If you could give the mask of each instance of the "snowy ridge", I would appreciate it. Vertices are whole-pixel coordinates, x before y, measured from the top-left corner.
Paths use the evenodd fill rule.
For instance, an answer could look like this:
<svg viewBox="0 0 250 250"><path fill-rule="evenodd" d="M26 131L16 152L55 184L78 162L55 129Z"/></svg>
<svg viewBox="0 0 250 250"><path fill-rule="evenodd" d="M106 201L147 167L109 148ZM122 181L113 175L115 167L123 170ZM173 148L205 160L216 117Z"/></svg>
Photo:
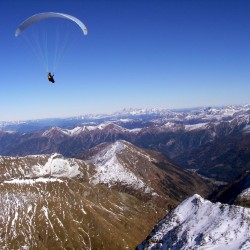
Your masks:
<svg viewBox="0 0 250 250"><path fill-rule="evenodd" d="M203 130L207 129L208 124L206 123L197 123L199 124L189 125L185 125L185 130L189 131L199 129L205 129Z"/></svg>
<svg viewBox="0 0 250 250"><path fill-rule="evenodd" d="M143 189L146 193L153 190L148 186L139 178L132 172L125 169L116 156L120 154L126 149L127 145L121 141L117 141L101 151L94 157L89 160L96 166L96 174L91 178L90 182L95 185L99 183L103 183L112 186L118 183L120 183L131 186L136 189Z"/></svg>
<svg viewBox="0 0 250 250"><path fill-rule="evenodd" d="M113 126L112 129L116 129L120 131L131 133L138 132L142 129L138 128L132 129L127 129L120 126L111 122L105 122L98 125L91 125L85 126L87 125L81 126L83 127L78 126L72 129L63 129L59 127L53 127L48 130L47 130L44 132L43 132L42 136L47 137L45 136L49 136L54 133L57 132L63 135L70 136L76 136L80 134L85 132L89 132L98 130L100 131L105 129L109 126L111 125Z"/></svg>
<svg viewBox="0 0 250 250"><path fill-rule="evenodd" d="M100 123L97 121L92 124L79 126L79 125L72 129L63 129L59 127L53 127L43 132L42 136L49 136L58 133L65 136L76 136L85 133L106 130L110 125L110 129L125 133L137 133L143 130L143 128L139 126L132 129L125 128L123 124L132 122L137 116L144 115L149 115L149 120L151 120L157 129L177 130L182 129L187 131L208 129L210 125L216 126L225 121L232 123L232 126L237 123L239 125L243 124L243 128L246 133L249 133L250 114L250 105L244 105L240 106L229 106L218 108L214 108L210 107L206 108L192 109L188 111L173 111L165 109L130 109L104 116L105 121ZM123 119L123 115L131 115L132 118Z"/></svg>
<svg viewBox="0 0 250 250"><path fill-rule="evenodd" d="M78 125L80 120L91 120L87 123L89 124L92 122L98 122L98 119L113 121L118 119L123 122L143 116L145 117L149 116L156 117L163 117L169 120L174 120L178 121L198 119L211 119L219 121L223 120L224 118L248 115L249 117L250 104L246 104L244 105L231 105L219 107L203 107L184 109L177 109L177 110L161 108L134 108L124 109L120 111L109 114L87 114L73 117L63 118L59 119L60 124L63 120L67 121L71 121L76 120ZM37 120L15 121L0 121L0 128L6 127L10 125L16 125L16 126L24 124L28 125L31 123L38 123L43 122L47 119L35 119ZM91 126L87 126L83 129L92 129ZM49 122L54 121L59 118L55 118L48 121ZM74 132L76 131L69 131L65 130L66 133Z"/></svg>
<svg viewBox="0 0 250 250"><path fill-rule="evenodd" d="M250 110L250 104L246 104L244 105L231 105L220 107L210 107L192 108L188 110L184 111L179 110L161 109L156 108L134 109L125 109L119 112L114 113L112 114L113 116L122 115L130 115L134 116L139 115L151 115L149 114L161 115L170 118L178 118L190 120L190 119L203 118L215 118L218 120L220 120L226 117L232 117L239 114L243 114Z"/></svg>
<svg viewBox="0 0 250 250"><path fill-rule="evenodd" d="M226 205L219 203L214 204L209 201L204 199L198 195L194 195L184 201L161 221L154 229L147 239L142 244L138 246L137 250L148 249L174 249L179 250L204 249L219 250L223 249L232 250L245 250L250 249L250 209L237 206Z"/></svg>

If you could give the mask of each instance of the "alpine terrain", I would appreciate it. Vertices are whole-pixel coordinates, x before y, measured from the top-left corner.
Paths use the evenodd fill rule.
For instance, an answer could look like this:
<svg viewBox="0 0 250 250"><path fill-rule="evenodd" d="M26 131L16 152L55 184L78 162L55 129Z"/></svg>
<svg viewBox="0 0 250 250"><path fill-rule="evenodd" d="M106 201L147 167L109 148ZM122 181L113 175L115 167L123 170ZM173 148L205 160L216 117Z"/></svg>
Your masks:
<svg viewBox="0 0 250 250"><path fill-rule="evenodd" d="M59 153L67 157L76 157L83 152L105 142L114 142L118 140L125 140L132 143L136 146L161 152L168 156L172 161L180 167L193 170L204 176L223 182L231 182L245 171L250 169L250 140L249 136L250 118L250 105L241 105L237 106L211 107L186 110L135 109L125 110L109 115L89 115L64 119L59 119L13 122L0 122L0 155L11 156L23 156L37 154L44 154Z"/></svg>
<svg viewBox="0 0 250 250"><path fill-rule="evenodd" d="M148 249L168 249L183 250L206 249L219 250L223 249L234 250L245 250L250 249L250 209L237 206L232 206L219 203L212 203L209 201L196 194L183 201L180 205L164 217L154 228L150 234L137 248L137 250Z"/></svg>
<svg viewBox="0 0 250 250"><path fill-rule="evenodd" d="M60 119L54 119L0 123L0 249L136 249L212 249L250 249L249 221L250 187L249 175L250 167L250 105L198 108L187 110L133 109L125 110L109 115L90 115Z"/></svg>
<svg viewBox="0 0 250 250"><path fill-rule="evenodd" d="M148 151L139 148L125 141L119 141L109 144L102 144L85 154L86 160L66 158L59 154L36 155L19 157L1 156L0 161L0 249L134 249L138 243L143 240L151 229L164 215L170 209L176 206L182 200L199 191L203 195L210 193L211 189L199 176L176 167L158 152Z"/></svg>

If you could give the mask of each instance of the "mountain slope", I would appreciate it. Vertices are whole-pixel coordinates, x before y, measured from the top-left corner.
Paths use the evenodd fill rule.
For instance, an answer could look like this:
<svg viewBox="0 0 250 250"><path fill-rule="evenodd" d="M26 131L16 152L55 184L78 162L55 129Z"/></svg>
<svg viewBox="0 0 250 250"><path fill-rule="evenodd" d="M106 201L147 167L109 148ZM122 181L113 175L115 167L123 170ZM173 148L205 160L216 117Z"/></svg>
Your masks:
<svg viewBox="0 0 250 250"><path fill-rule="evenodd" d="M149 236L137 247L137 250L148 249L176 249L180 250L209 249L217 250L225 248L229 250L243 250L250 248L250 209L234 206L224 205L220 203L214 204L207 200L205 200L198 195L194 195L181 203L177 208L172 211L164 218L160 222L153 230Z"/></svg>
<svg viewBox="0 0 250 250"><path fill-rule="evenodd" d="M250 208L250 188L246 188L248 189L244 189L237 197L234 203L234 204Z"/></svg>
<svg viewBox="0 0 250 250"><path fill-rule="evenodd" d="M250 188L250 171L245 171L245 172L232 182L215 192L210 196L210 200L230 204L235 204L244 206L244 202L249 207L250 200L250 196L247 202L247 193L246 191L245 196L242 192Z"/></svg>
<svg viewBox="0 0 250 250"><path fill-rule="evenodd" d="M153 223L161 213L159 209L148 206L143 202L127 194L116 192L104 187L95 187L70 180L58 180L44 179L31 180L24 182L7 182L0 185L0 196L1 200L0 209L0 233L1 237L0 246L1 249L94 249L133 249L139 239L146 235L148 229L153 226ZM159 215L154 213L158 210Z"/></svg>
<svg viewBox="0 0 250 250"><path fill-rule="evenodd" d="M218 139L200 146L199 148L193 149L173 159L175 163L183 167L192 169L196 169L201 175L221 181L228 182L232 181L247 170L250 169L250 133L237 133L229 135L223 138Z"/></svg>
<svg viewBox="0 0 250 250"><path fill-rule="evenodd" d="M147 150L137 147L130 143L122 140L120 140L113 143L102 144L84 153L82 157L84 160L96 166L96 172L91 178L91 183L95 184L100 183L115 187L119 190L128 192L140 197L152 197L161 201L161 202L165 201L171 205L175 205L187 197L197 192L198 192L202 195L206 195L211 192L211 189L207 183L196 174L179 168L174 165L162 154L151 150Z"/></svg>
<svg viewBox="0 0 250 250"><path fill-rule="evenodd" d="M89 179L95 172L88 163L81 160L63 158L60 154L20 157L0 157L0 249L7 249L130 249L134 249L139 239L143 239L156 221L162 216L164 211L155 204L148 203L126 193L122 193L100 184L94 185L89 183Z"/></svg>

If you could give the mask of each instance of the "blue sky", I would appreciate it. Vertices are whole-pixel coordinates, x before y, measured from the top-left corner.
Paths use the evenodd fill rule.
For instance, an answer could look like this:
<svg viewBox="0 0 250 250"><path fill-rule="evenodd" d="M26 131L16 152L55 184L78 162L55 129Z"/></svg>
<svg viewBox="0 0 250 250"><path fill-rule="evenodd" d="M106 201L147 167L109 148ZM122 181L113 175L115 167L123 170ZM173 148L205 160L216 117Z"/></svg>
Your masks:
<svg viewBox="0 0 250 250"><path fill-rule="evenodd" d="M7 0L0 3L1 20L0 39L1 61L0 121L72 116L93 113L109 113L126 108L182 108L198 106L209 106L250 103L250 1L246 0L122 0L35 0L31 1L21 0ZM19 24L31 15L48 11L62 12L73 15L82 20L88 29L89 34L74 41L61 61L55 72L56 83L53 85L48 82L45 69L31 52L23 37L15 37L14 33ZM78 39L81 30L77 30L74 39Z"/></svg>

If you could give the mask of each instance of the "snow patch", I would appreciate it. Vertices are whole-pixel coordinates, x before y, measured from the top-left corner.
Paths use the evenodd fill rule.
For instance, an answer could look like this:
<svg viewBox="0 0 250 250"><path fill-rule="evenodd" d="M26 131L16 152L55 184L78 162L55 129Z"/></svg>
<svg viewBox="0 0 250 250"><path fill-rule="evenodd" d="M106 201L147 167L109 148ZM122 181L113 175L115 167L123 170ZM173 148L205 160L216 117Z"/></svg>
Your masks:
<svg viewBox="0 0 250 250"><path fill-rule="evenodd" d="M39 177L41 178L33 179L13 179L8 181L4 181L3 183L10 184L24 184L31 185L36 183L40 183L57 182L63 182L62 180L55 178L45 178Z"/></svg>
<svg viewBox="0 0 250 250"><path fill-rule="evenodd" d="M196 124L190 125L185 125L185 130L189 131L201 129L205 129L203 130L207 129L207 123L200 123Z"/></svg>
<svg viewBox="0 0 250 250"><path fill-rule="evenodd" d="M42 177L46 176L61 177L65 177L72 178L82 174L79 170L79 165L73 161L74 162L70 162L69 160L62 158L62 156L58 154L53 154L48 160L45 165L41 165L39 164L32 167L30 175L25 177Z"/></svg>
<svg viewBox="0 0 250 250"><path fill-rule="evenodd" d="M243 130L243 132L249 134L250 132L250 125L246 125Z"/></svg>

